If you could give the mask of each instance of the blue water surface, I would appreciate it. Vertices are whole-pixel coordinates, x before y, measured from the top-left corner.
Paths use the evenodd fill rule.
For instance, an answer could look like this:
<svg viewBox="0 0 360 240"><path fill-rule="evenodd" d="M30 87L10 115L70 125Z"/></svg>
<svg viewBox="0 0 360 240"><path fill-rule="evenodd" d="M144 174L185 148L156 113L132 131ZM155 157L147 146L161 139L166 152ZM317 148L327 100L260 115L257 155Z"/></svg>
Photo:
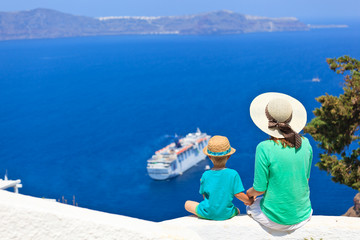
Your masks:
<svg viewBox="0 0 360 240"><path fill-rule="evenodd" d="M326 58L347 55L360 59L360 32L357 26L346 29L324 29L305 32L261 33L221 36L115 36L57 39L6 41L0 43L0 175L5 174L6 169L10 179L21 179L23 184L21 193L39 197L59 199L63 196L71 202L74 195L79 206L148 220L159 221L187 215L183 205L186 200L201 201L202 197L198 192L200 177L209 161L205 160L179 177L165 181L153 181L146 173L146 160L157 150L170 142L166 135L176 133L180 135L195 131L197 127L211 135L226 135L237 152L229 159L228 166L238 171L246 189L252 186L255 148L258 143L268 137L252 123L249 114L249 106L252 99L261 93L272 91L287 93L301 101L307 109L309 122L313 117L312 110L320 105L314 98L327 93L338 96L342 91L343 77L328 69ZM329 215L342 215L353 203L353 198L357 191L331 181L327 173L314 166L311 173L311 198L314 214ZM318 160L318 155L321 151L309 135L314 151L314 165ZM233 200L244 214L246 207L239 201ZM311 82L313 77L319 77L321 82Z"/></svg>

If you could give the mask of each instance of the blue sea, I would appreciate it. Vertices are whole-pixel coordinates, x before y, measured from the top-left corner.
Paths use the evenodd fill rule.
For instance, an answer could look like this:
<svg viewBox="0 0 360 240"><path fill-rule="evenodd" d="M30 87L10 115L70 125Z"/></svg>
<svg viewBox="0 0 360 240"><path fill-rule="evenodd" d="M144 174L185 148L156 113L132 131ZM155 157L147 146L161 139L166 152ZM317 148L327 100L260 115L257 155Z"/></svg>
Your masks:
<svg viewBox="0 0 360 240"><path fill-rule="evenodd" d="M257 144L268 137L253 124L249 115L249 107L253 98L264 92L274 91L288 94L300 100L307 109L309 122L314 116L312 111L321 105L314 98L324 94L338 95L342 93L343 77L331 71L325 59L347 55L360 59L360 26L355 24L346 29L321 29L302 32L260 33L219 36L174 36L170 35L130 36L110 36L78 38L5 41L0 43L0 178L7 170L9 179L21 179L23 186L19 193L58 200L64 197L71 205L74 197L79 206L92 209L154 221L159 221L188 215L183 206L186 200L201 201L202 197L199 193L199 180L209 160L205 160L178 177L165 181L153 181L146 172L146 161L157 150L170 143L169 134L185 135L199 128L210 135L226 135L237 152L229 160L228 167L238 171L246 189L252 186L254 171L254 155ZM332 182L327 173L313 166L310 179L311 199L315 215L342 215L353 203L353 198L357 191L343 185ZM308 134L314 149L314 165L318 161L321 150ZM245 206L235 198L234 203L244 214ZM321 82L311 82L314 77L320 78Z"/></svg>

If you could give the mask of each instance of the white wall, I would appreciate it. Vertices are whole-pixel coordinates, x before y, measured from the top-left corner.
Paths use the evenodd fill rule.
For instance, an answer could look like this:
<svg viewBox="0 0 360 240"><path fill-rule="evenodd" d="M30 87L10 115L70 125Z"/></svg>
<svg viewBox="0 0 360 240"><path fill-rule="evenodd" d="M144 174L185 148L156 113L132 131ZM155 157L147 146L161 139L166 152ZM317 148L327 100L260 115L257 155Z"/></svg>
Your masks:
<svg viewBox="0 0 360 240"><path fill-rule="evenodd" d="M36 239L84 239L88 240L93 239L181 239L189 240L194 239L204 239L209 240L214 239L249 239L253 240L260 239L315 239L349 239L353 240L360 239L360 218L321 216L315 216L302 228L293 232L276 232L262 227L246 215L238 216L226 221L214 221L204 220L191 216L169 220L159 223L91 210L32 197L0 190L0 239Z"/></svg>
<svg viewBox="0 0 360 240"><path fill-rule="evenodd" d="M325 240L336 240L340 239L349 240L356 240L360 239L360 218L325 216L313 216L311 220L304 227L292 232L282 232L271 230L261 226L247 215L241 215L225 221L214 221L202 220L195 217L186 217L165 221L159 224L175 225L179 225L195 232L204 239L208 240L229 239L249 239L253 240L274 239L318 240L322 239Z"/></svg>
<svg viewBox="0 0 360 240"><path fill-rule="evenodd" d="M164 227L157 223L128 217L119 215L105 213L46 200L0 190L0 239L22 239L20 240L32 239L36 240L41 239L47 240L52 239L82 239L86 240L95 239L189 239L199 239L196 233L179 226Z"/></svg>

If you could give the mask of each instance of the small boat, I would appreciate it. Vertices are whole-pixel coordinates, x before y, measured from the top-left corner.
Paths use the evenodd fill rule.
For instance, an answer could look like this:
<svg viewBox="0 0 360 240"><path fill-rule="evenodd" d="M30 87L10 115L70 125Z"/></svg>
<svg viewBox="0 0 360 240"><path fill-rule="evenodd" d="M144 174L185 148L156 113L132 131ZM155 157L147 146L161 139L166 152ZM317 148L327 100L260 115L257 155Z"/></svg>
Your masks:
<svg viewBox="0 0 360 240"><path fill-rule="evenodd" d="M316 77L315 76L312 80L312 82L320 82L320 78Z"/></svg>
<svg viewBox="0 0 360 240"><path fill-rule="evenodd" d="M202 133L198 127L197 132L188 134L183 138L179 138L175 135L174 142L155 152L155 153L147 162L147 170L150 177L156 180L164 180L183 174L187 170L194 166L199 162L205 159L206 157L202 150L207 144L210 136L205 133Z"/></svg>

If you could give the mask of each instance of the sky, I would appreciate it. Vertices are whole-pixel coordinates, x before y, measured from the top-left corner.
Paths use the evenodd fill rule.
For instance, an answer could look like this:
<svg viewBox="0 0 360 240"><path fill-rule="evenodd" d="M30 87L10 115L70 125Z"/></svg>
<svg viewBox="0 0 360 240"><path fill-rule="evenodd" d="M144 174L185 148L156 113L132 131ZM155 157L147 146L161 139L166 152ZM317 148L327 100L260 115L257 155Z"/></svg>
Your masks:
<svg viewBox="0 0 360 240"><path fill-rule="evenodd" d="M218 10L228 10L240 13L251 15L273 17L296 17L300 19L360 19L360 0L221 0L217 1L211 0L9 0L11 1L0 0L0 11L14 11L29 10L37 8L48 8L76 15L95 17L108 16L157 16L180 15L193 14Z"/></svg>

